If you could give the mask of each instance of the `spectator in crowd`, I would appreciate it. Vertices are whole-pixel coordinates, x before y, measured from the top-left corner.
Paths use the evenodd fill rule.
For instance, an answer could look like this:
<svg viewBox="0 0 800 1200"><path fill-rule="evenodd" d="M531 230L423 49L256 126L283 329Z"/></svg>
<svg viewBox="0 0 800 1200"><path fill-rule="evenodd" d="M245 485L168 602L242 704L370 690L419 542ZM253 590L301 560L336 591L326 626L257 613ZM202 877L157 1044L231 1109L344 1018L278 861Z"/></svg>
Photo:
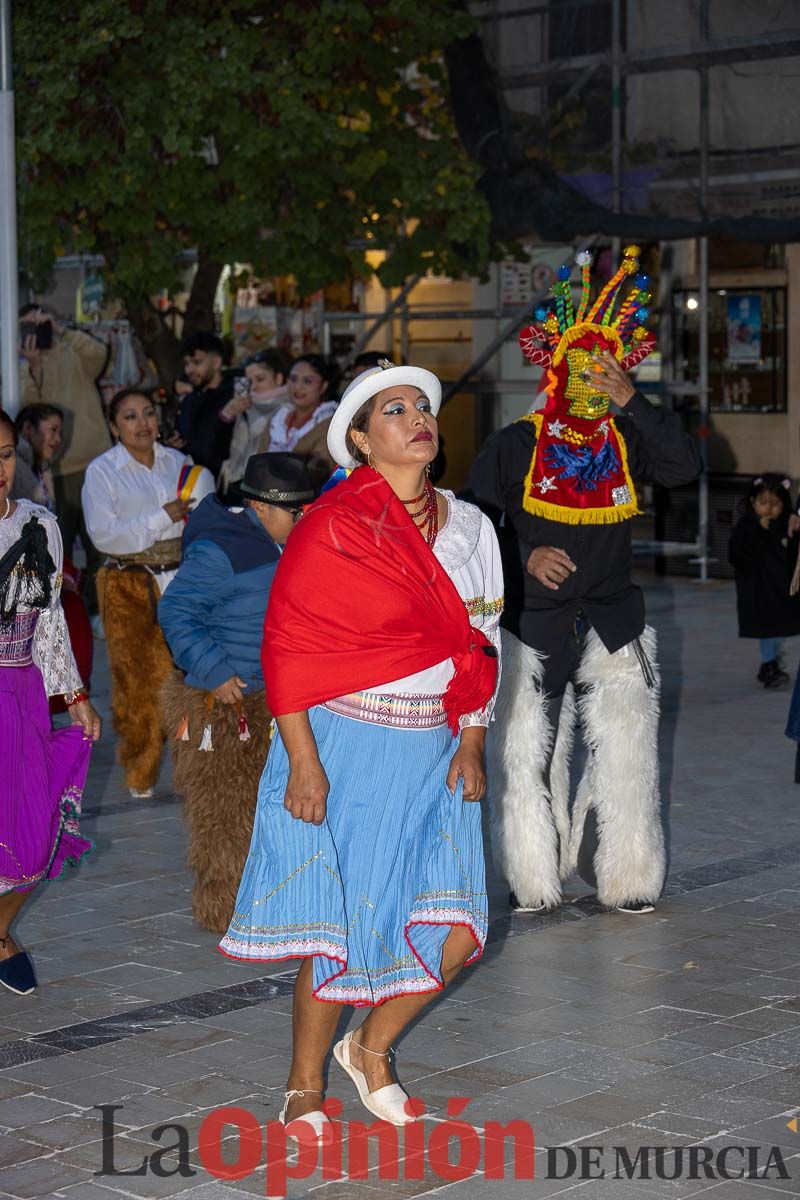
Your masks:
<svg viewBox="0 0 800 1200"><path fill-rule="evenodd" d="M80 539L85 553L87 569L86 597L91 612L97 607L94 579L100 559L87 534L80 500L87 465L109 447L109 438L100 395L96 383L104 368L107 357L107 347L86 332L66 329L49 311L31 303L20 310L21 334L20 352L23 360L20 382L20 398L23 407L38 403L57 406L64 412L63 449L53 469L55 508L66 554L71 556L76 536Z"/></svg>
<svg viewBox="0 0 800 1200"><path fill-rule="evenodd" d="M277 409L262 437L259 449L263 451L295 453L304 459L316 483L324 482L337 467L327 446L327 435L331 418L336 410L336 402L330 397L333 390L333 370L325 358L316 354L306 354L294 360L288 378L289 402Z"/></svg>
<svg viewBox="0 0 800 1200"><path fill-rule="evenodd" d="M137 387L121 390L110 403L109 426L118 443L88 466L82 495L87 528L97 548L110 557L98 574L98 594L111 671L113 716L119 739L119 756L132 797L149 798L158 777L165 735L160 710L160 689L172 669L171 659L156 619L157 600L177 571L180 561L183 523L195 503L214 491L214 482L207 470L194 466L187 456L158 442L158 417L150 394Z"/></svg>
<svg viewBox="0 0 800 1200"><path fill-rule="evenodd" d="M800 601L789 593L798 543L789 540L788 528L791 511L790 481L782 476L766 474L754 479L743 502L743 513L732 531L729 546L729 558L735 572L739 637L758 639L761 663L756 678L765 688L772 689L787 683L790 679L781 662L780 655L784 638L800 634Z"/></svg>
<svg viewBox="0 0 800 1200"><path fill-rule="evenodd" d="M207 468L216 480L225 461L229 455L233 427L232 420L222 418L222 412L234 397L234 383L240 372L227 371L223 369L226 350L223 340L213 332L201 331L186 337L180 347L186 376L193 390L182 398L176 421L176 430L182 442L180 448L190 455L194 462Z"/></svg>
<svg viewBox="0 0 800 1200"><path fill-rule="evenodd" d="M27 499L55 513L55 499L51 463L61 447L63 430L63 413L57 406L46 404L27 405L18 414L15 422L19 437L17 448L17 468L12 489L12 499ZM63 560L61 602L73 651L80 676L88 690L90 685L93 661L92 627L82 593L85 573L77 568L65 553ZM50 699L51 714L66 711L63 698L54 695Z"/></svg>
<svg viewBox="0 0 800 1200"><path fill-rule="evenodd" d="M289 401L286 381L289 371L288 363L280 349L267 348L256 353L241 364L245 375L236 384L237 393L222 411L221 418L234 424L229 457L223 465L219 482L221 494L225 494L242 478L247 461L255 453L270 419L281 405Z"/></svg>
<svg viewBox="0 0 800 1200"><path fill-rule="evenodd" d="M17 471L14 482L12 499L26 498L54 513L56 508L52 463L62 445L63 437L63 412L58 406L42 403L25 406L17 415L15 423L19 437L17 448Z"/></svg>
<svg viewBox="0 0 800 1200"><path fill-rule="evenodd" d="M265 703L260 648L269 593L283 545L306 504L316 495L304 463L291 454L260 454L248 460L240 488L245 507L227 508L213 495L206 498L188 520L183 539L183 558L180 570L159 603L159 622L178 668L163 690L164 715L172 752L174 788L184 797L189 836L189 863L195 877L192 904L194 918L206 928L224 933L233 915L235 899L251 839L259 782L267 755L271 717Z"/></svg>
<svg viewBox="0 0 800 1200"><path fill-rule="evenodd" d="M371 368L379 366L381 362L391 360L392 356L389 352L375 351L366 351L357 355L354 360L343 369L340 382L342 393L358 375Z"/></svg>

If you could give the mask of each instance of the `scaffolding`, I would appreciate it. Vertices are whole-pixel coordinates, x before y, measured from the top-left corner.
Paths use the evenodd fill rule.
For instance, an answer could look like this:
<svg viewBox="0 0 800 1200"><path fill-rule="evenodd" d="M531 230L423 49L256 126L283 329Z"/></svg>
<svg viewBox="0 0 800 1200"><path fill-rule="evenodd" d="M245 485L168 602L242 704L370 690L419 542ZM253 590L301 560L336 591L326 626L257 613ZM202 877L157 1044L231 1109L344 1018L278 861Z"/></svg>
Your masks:
<svg viewBox="0 0 800 1200"><path fill-rule="evenodd" d="M609 51L550 59L526 70L505 73L499 82L504 91L569 82L577 92L595 73L608 74L611 100L610 146L612 209L622 211L622 161L626 78L632 74L696 70L699 82L698 131L698 207L701 220L708 216L710 133L709 70L715 66L800 55L800 28L740 37L710 38L708 0L698 0L696 39L684 44L666 47L652 46L628 52L623 43L623 0L559 0L558 10L604 6L610 8L611 40ZM697 378L691 383L672 379L671 277L663 271L659 299L664 337L660 390L671 398L696 397L699 416L699 440L704 469L698 482L697 536L693 542L656 540L634 542L636 553L689 556L699 566L699 581L706 582L709 576L709 493L707 440L710 411L709 357L709 238L699 237L696 246L698 286L699 350ZM474 389L476 376L527 319L533 305L545 298L543 294L521 305L494 309L419 310L407 301L420 277L415 275L381 315L323 312L323 349L330 350L330 323L343 320L367 322L349 357L350 362L390 318L399 318L401 354L407 359L409 344L409 325L414 320L432 321L465 318L494 321L499 325L495 336L454 382L445 384L443 403L450 401L458 392ZM478 14L484 24L554 15L554 5L541 3L503 11L495 1L490 10ZM619 258L619 239L613 247ZM662 242L662 262L667 258Z"/></svg>

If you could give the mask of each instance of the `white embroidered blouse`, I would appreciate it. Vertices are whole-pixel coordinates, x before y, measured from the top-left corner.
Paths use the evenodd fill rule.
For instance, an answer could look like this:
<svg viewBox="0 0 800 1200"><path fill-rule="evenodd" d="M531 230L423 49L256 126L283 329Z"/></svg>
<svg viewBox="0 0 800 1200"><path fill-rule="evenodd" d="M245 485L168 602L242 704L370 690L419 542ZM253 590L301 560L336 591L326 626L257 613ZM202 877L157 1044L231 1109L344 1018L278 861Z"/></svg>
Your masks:
<svg viewBox="0 0 800 1200"><path fill-rule="evenodd" d="M471 624L482 631L497 649L499 666L500 644L499 623L503 608L504 585L499 546L494 528L488 518L474 505L456 499L452 492L441 490L448 502L448 516L435 541L433 551L464 602ZM454 673L452 660L448 659L421 672L366 690L370 693L389 695L443 695ZM460 726L488 725L491 719L497 690L484 709L461 718Z"/></svg>
<svg viewBox="0 0 800 1200"><path fill-rule="evenodd" d="M63 694L79 690L82 684L72 651L60 598L62 580L63 552L61 536L55 517L45 508L26 500L17 500L15 511L8 517L0 521L0 558L4 555L20 537L23 527L32 516L36 515L46 530L49 552L55 566L51 579L52 591L49 607L40 611L34 634L32 651L33 661L41 672L47 696ZM16 598L19 612L29 612L33 607L25 602L26 581L21 580Z"/></svg>
<svg viewBox="0 0 800 1200"><path fill-rule="evenodd" d="M281 407L272 418L269 429L269 444L268 448L270 452L291 452L300 440L318 424L331 417L336 410L337 404L332 401L327 401L318 405L313 411L308 419L302 426L289 429L287 423L294 410L293 405L287 404Z"/></svg>

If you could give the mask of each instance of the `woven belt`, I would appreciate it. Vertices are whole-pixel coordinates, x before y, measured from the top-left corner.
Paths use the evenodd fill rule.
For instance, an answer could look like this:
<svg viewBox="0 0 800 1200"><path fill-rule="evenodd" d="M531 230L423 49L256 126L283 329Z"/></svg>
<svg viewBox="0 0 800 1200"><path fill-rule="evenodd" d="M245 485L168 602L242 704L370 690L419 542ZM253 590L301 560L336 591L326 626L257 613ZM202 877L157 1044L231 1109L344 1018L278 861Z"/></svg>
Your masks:
<svg viewBox="0 0 800 1200"><path fill-rule="evenodd" d="M367 723L386 727L421 730L441 727L447 723L442 695L413 695L403 696L372 693L357 693L343 696L324 702L324 707L340 715Z"/></svg>
<svg viewBox="0 0 800 1200"><path fill-rule="evenodd" d="M170 562L159 564L145 564L141 563L127 562L114 558L108 558L106 565L111 568L123 571L136 571L143 572L149 575L159 575L166 572L178 570L181 564L180 561Z"/></svg>
<svg viewBox="0 0 800 1200"><path fill-rule="evenodd" d="M144 566L152 569L154 573L177 569L180 565L181 553L181 538L176 538L157 542L146 550L130 554L117 554L110 556L108 562L119 569L125 569L132 566Z"/></svg>
<svg viewBox="0 0 800 1200"><path fill-rule="evenodd" d="M5 646L0 645L0 668L8 668L25 667L33 664L33 658L29 646L26 654L16 657L12 657L8 658L4 657L6 650Z"/></svg>

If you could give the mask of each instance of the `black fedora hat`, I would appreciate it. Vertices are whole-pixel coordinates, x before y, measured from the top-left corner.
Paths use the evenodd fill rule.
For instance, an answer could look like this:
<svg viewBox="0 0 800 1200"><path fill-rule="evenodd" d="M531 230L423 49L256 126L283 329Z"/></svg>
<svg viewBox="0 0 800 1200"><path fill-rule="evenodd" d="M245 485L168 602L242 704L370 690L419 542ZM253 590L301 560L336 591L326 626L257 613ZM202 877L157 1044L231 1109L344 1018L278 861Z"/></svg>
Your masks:
<svg viewBox="0 0 800 1200"><path fill-rule="evenodd" d="M303 458L297 455L281 452L268 452L250 456L246 463L244 475L237 488L243 497L260 500L266 503L285 508L297 508L313 501L316 497L316 491Z"/></svg>

